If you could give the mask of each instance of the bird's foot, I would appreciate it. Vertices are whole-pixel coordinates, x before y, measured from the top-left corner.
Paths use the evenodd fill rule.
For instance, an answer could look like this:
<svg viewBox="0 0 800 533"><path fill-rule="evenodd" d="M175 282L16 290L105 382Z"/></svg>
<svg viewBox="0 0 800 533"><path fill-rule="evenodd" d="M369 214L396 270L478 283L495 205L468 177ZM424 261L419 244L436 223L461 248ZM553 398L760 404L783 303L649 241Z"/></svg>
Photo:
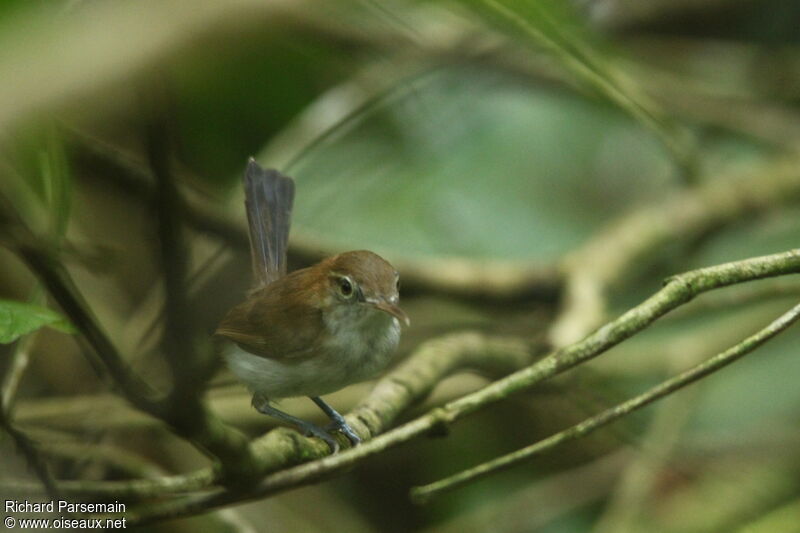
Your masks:
<svg viewBox="0 0 800 533"><path fill-rule="evenodd" d="M269 405L269 401L261 394L254 394L252 404L259 412L280 419L293 425L302 432L305 436L316 437L324 441L335 455L340 449L339 443L325 430L311 423L283 412Z"/></svg>
<svg viewBox="0 0 800 533"><path fill-rule="evenodd" d="M333 455L340 450L340 445L326 430L308 422L302 421L300 423L296 423L297 426L306 437L316 437L324 441L330 448Z"/></svg>
<svg viewBox="0 0 800 533"><path fill-rule="evenodd" d="M360 444L362 440L342 417L340 420L335 420L326 427L326 431L339 431L346 436L353 446Z"/></svg>
<svg viewBox="0 0 800 533"><path fill-rule="evenodd" d="M320 397L310 397L329 417L333 421L326 429L329 431L333 431L337 430L342 432L350 441L353 446L357 445L361 443L361 439L349 425L341 414L337 412L334 408L329 405Z"/></svg>

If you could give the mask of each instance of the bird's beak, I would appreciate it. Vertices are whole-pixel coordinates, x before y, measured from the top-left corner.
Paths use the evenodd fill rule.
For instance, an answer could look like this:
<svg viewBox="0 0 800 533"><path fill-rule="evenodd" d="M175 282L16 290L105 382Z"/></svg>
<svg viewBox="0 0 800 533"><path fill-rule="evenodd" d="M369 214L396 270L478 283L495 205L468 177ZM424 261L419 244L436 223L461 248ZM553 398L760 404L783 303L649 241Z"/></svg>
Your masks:
<svg viewBox="0 0 800 533"><path fill-rule="evenodd" d="M385 301L370 301L369 304L378 309L387 313L395 317L407 326L411 325L410 324L410 319L402 309L398 306Z"/></svg>

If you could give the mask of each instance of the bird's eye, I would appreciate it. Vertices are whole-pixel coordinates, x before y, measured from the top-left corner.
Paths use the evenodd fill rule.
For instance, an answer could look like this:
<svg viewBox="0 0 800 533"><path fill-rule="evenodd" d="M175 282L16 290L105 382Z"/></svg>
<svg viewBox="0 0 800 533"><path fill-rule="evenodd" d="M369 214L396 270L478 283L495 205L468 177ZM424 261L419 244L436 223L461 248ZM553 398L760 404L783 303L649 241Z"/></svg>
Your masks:
<svg viewBox="0 0 800 533"><path fill-rule="evenodd" d="M343 277L339 279L339 290L342 295L346 298L350 297L354 294L353 285L351 281L347 277Z"/></svg>

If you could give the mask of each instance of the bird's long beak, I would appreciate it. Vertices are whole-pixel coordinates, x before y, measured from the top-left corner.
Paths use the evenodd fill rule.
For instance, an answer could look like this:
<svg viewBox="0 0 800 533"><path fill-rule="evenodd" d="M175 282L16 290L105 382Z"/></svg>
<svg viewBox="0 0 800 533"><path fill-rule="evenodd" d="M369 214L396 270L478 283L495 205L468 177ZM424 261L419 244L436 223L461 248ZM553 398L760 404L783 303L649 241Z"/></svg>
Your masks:
<svg viewBox="0 0 800 533"><path fill-rule="evenodd" d="M374 307L391 315L395 317L407 326L411 325L410 324L410 320L406 313L398 306L385 301L371 301L367 302Z"/></svg>

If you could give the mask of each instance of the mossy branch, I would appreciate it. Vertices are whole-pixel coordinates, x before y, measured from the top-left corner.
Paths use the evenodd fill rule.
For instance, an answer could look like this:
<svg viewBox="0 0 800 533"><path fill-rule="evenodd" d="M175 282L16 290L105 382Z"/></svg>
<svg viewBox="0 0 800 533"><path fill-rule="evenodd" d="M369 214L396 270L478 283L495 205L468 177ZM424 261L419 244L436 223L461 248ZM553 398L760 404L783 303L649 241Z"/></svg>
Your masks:
<svg viewBox="0 0 800 533"><path fill-rule="evenodd" d="M800 198L800 158L792 156L777 159L752 171L719 177L675 193L663 201L645 206L623 216L599 232L584 245L568 255L561 266L564 283L563 309L551 327L550 340L555 347L566 346L579 340L606 320L606 295L609 290L628 276L633 268L657 249L671 242L684 242L706 234L711 230Z"/></svg>
<svg viewBox="0 0 800 533"><path fill-rule="evenodd" d="M767 341L787 328L800 318L800 305L797 305L766 327L731 348L652 388L644 393L604 411L548 438L511 453L502 456L444 479L422 486L413 488L411 492L412 498L419 502L425 502L434 497L492 474L512 467L552 449L564 443L580 438L644 407L728 365L759 347Z"/></svg>
<svg viewBox="0 0 800 533"><path fill-rule="evenodd" d="M348 450L271 474L250 490L235 493L221 489L205 495L197 495L147 507L138 514L128 516L130 523L137 524L192 515L236 502L255 499L315 482L341 472L372 456L443 427L469 414L535 385L557 374L593 358L646 328L659 318L705 292L743 282L800 272L800 248L786 252L729 263L688 272L670 278L662 289L643 302L582 340L552 353L533 364L491 384L480 390L439 407L420 417ZM276 436L274 431L263 438L260 457L278 462L301 461L323 454L324 444L298 437L287 443L285 437ZM476 348L474 344L467 343L462 345L454 344L451 349L467 353ZM510 352L507 346L496 346L498 354Z"/></svg>
<svg viewBox="0 0 800 533"><path fill-rule="evenodd" d="M182 476L173 476L166 480L138 480L131 482L99 482L90 487L85 485L63 486L77 492L90 492L96 495L124 494L148 497L206 488L208 492L181 497L130 512L127 518L132 525L201 513L220 506L258 498L317 481L343 471L367 458L437 429L592 358L649 326L661 316L707 291L751 280L800 272L800 249L784 253L744 260L689 272L670 278L662 289L645 301L589 336L473 393L453 401L399 427L380 435L405 408L423 398L443 377L458 369L469 367L491 372L505 372L529 363L533 349L527 342L511 339L490 339L473 333L455 334L423 344L406 362L380 381L370 396L348 415L348 420L363 437L374 437L361 445L332 456L325 456L327 449L323 443L303 437L291 430L279 428L250 444L255 473L275 471L248 489L234 491L212 486L218 479L211 470L205 469ZM298 466L284 467L311 460Z"/></svg>

